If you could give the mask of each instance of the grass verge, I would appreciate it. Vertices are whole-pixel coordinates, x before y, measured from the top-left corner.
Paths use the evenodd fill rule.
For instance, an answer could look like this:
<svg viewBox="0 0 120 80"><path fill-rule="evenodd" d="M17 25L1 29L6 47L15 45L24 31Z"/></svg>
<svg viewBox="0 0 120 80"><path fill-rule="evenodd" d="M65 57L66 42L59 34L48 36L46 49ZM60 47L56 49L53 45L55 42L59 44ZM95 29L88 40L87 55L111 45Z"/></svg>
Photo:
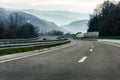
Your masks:
<svg viewBox="0 0 120 80"><path fill-rule="evenodd" d="M16 48L8 49L0 50L0 56L10 54L18 53L30 51L43 49L46 48L48 48L58 46L65 44L70 43L70 41L67 42L61 43L47 45L39 46L30 47L20 48Z"/></svg>
<svg viewBox="0 0 120 80"><path fill-rule="evenodd" d="M100 36L99 39L113 39L120 40L120 36Z"/></svg>

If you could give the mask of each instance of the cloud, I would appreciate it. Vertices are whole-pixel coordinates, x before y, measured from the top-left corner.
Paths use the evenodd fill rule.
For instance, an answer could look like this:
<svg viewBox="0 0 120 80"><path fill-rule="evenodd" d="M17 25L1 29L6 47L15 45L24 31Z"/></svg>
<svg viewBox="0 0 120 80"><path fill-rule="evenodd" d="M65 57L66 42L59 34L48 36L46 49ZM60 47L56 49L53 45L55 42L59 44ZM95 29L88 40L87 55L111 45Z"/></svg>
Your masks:
<svg viewBox="0 0 120 80"><path fill-rule="evenodd" d="M91 13L96 6L96 5L101 3L105 0L1 0L0 3L0 7L12 8L27 9L25 8L31 9L29 8L35 9L50 10L64 10L77 12L90 13ZM120 0L115 0L118 1Z"/></svg>

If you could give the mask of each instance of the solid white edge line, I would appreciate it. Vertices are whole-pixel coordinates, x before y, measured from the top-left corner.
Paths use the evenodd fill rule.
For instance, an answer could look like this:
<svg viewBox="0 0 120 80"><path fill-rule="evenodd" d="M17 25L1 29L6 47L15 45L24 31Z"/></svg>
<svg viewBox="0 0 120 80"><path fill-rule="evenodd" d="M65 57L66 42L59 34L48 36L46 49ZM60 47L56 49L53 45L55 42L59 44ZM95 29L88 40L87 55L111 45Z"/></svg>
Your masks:
<svg viewBox="0 0 120 80"><path fill-rule="evenodd" d="M6 60L0 61L0 63L10 62L11 61L20 59L33 56L39 55L45 53L55 51L65 48L75 45L75 43L74 41L72 45L71 46L71 42L69 46L66 46L59 48L47 51L45 51L38 53L33 54L25 56L14 58Z"/></svg>
<svg viewBox="0 0 120 80"><path fill-rule="evenodd" d="M87 56L82 57L79 61L77 62L82 63L87 59Z"/></svg>

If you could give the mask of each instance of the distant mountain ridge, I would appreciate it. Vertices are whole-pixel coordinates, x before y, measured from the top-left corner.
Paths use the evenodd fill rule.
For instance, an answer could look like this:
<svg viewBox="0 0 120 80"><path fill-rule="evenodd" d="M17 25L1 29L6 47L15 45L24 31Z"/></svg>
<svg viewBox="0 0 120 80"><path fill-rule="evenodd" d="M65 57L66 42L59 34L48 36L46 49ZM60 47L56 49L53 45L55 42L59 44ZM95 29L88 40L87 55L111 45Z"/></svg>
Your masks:
<svg viewBox="0 0 120 80"><path fill-rule="evenodd" d="M11 13L13 13L17 12L17 13L25 18L25 22L30 21L28 22L34 25L34 26L38 26L40 34L42 31L42 33L47 32L54 30L58 30L63 31L66 29L61 28L54 23L55 22L50 22L39 18L31 14L26 13L18 10L19 11L15 10L9 9L0 8L0 21L4 21L2 22L6 23L6 26L8 24L9 20L9 18L8 18Z"/></svg>
<svg viewBox="0 0 120 80"><path fill-rule="evenodd" d="M67 29L71 32L73 33L82 32L84 33L87 32L88 26L88 20L78 20L80 21L76 21L66 25L63 25L63 27Z"/></svg>
<svg viewBox="0 0 120 80"><path fill-rule="evenodd" d="M54 22L59 25L61 26L62 25L68 24L72 22L85 19L89 19L89 14L78 13L66 11L49 11L37 10L27 9L25 10L21 10L27 13L32 14L42 19L44 19L48 21Z"/></svg>

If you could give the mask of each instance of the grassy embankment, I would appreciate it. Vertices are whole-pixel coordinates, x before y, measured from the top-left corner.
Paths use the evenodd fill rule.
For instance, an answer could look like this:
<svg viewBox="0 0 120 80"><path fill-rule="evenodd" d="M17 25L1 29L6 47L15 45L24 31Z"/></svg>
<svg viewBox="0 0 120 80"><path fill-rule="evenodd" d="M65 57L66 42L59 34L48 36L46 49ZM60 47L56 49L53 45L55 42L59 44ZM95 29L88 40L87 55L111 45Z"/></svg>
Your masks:
<svg viewBox="0 0 120 80"><path fill-rule="evenodd" d="M8 49L0 50L0 56L10 54L18 53L30 51L43 49L46 48L48 48L58 46L65 44L70 43L70 41L62 43L48 45L40 46L29 47L21 48Z"/></svg>
<svg viewBox="0 0 120 80"><path fill-rule="evenodd" d="M101 36L97 38L101 39L113 39L120 40L120 36Z"/></svg>

